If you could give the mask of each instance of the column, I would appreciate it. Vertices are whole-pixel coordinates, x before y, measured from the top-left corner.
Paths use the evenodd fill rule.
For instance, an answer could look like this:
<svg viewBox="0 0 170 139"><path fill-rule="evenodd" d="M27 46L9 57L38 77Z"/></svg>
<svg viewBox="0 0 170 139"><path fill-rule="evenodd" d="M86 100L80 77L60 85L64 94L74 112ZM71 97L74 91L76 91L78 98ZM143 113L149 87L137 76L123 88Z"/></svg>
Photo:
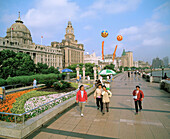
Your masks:
<svg viewBox="0 0 170 139"><path fill-rule="evenodd" d="M124 67L122 67L122 72L124 72Z"/></svg>
<svg viewBox="0 0 170 139"><path fill-rule="evenodd" d="M94 83L96 80L96 67L97 66L93 67L94 73Z"/></svg>
<svg viewBox="0 0 170 139"><path fill-rule="evenodd" d="M77 73L77 78L79 75L79 73L80 69L78 64L76 69Z"/></svg>
<svg viewBox="0 0 170 139"><path fill-rule="evenodd" d="M85 80L85 65L84 64L82 69L83 71L83 80Z"/></svg>
<svg viewBox="0 0 170 139"><path fill-rule="evenodd" d="M100 79L99 71L100 72L101 71L101 67L99 65L98 67L98 79Z"/></svg>

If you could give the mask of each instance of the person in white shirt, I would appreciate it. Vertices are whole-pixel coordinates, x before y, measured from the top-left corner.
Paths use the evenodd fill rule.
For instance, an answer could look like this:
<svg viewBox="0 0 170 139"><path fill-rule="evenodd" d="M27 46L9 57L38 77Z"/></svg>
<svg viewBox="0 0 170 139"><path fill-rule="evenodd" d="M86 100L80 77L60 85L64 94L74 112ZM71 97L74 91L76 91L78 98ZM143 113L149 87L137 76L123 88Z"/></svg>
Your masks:
<svg viewBox="0 0 170 139"><path fill-rule="evenodd" d="M100 106L101 108L101 113L103 109L102 96L102 84L98 84L97 88L94 93L94 99L96 99L97 109L98 111Z"/></svg>
<svg viewBox="0 0 170 139"><path fill-rule="evenodd" d="M33 88L37 88L37 82L35 78L34 79L33 84Z"/></svg>
<svg viewBox="0 0 170 139"><path fill-rule="evenodd" d="M107 81L110 82L110 78L108 74L107 77Z"/></svg>
<svg viewBox="0 0 170 139"><path fill-rule="evenodd" d="M103 90L102 95L103 109L103 114L105 114L105 107L107 110L108 113L109 111L109 106L110 98L112 95L112 93L108 90L106 90L106 86L104 86L106 85L102 86Z"/></svg>
<svg viewBox="0 0 170 139"><path fill-rule="evenodd" d="M100 78L99 78L102 85L103 85L103 81L102 83L103 78L100 74Z"/></svg>

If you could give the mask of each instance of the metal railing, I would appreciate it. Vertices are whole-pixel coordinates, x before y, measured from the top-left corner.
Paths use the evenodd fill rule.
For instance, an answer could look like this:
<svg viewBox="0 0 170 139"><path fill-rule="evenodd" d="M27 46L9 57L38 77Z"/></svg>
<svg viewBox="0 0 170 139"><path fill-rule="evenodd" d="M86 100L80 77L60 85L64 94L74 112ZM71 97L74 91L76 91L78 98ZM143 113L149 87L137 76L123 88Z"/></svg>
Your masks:
<svg viewBox="0 0 170 139"><path fill-rule="evenodd" d="M77 89L75 90L70 92L55 99L43 104L32 109L28 111L21 114L9 113L4 112L0 112L0 115L9 115L14 116L14 120L15 124L17 124L17 116L21 118L21 120L19 119L18 121L21 122L22 120L22 123L25 123L25 115L37 110L38 109L46 106L49 105L49 106L52 105L51 108L63 102L58 102L59 100L64 102L66 100L61 100L67 96L68 100L69 99L73 97L74 97L74 96L77 92L79 89ZM87 87L84 88L87 89L88 92L89 88ZM39 114L43 113L42 112L40 113L35 113L37 114L36 116ZM56 103L56 105L53 104ZM30 118L32 118L31 116ZM55 103L52 103L53 102Z"/></svg>

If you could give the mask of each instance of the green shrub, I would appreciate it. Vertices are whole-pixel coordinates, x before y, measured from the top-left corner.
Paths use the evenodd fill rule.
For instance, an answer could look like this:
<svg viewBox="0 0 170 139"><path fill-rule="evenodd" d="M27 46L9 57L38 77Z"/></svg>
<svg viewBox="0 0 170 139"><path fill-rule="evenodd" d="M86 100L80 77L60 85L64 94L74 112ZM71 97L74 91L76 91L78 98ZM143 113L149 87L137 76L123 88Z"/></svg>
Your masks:
<svg viewBox="0 0 170 139"><path fill-rule="evenodd" d="M62 84L58 82L57 82L55 83L54 84L54 89L59 90L62 88Z"/></svg>
<svg viewBox="0 0 170 139"><path fill-rule="evenodd" d="M53 80L55 79L51 80L47 80L45 81L45 85L49 88L50 87L56 82L59 80Z"/></svg>
<svg viewBox="0 0 170 139"><path fill-rule="evenodd" d="M5 80L1 78L0 79L0 86L3 86L7 84L6 80Z"/></svg>

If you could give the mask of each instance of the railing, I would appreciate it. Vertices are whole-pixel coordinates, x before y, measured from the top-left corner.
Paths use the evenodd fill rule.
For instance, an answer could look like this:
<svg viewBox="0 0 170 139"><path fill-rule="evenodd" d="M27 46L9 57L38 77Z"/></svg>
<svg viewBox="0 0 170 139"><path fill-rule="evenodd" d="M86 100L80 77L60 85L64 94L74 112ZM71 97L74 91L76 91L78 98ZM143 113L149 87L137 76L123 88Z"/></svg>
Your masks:
<svg viewBox="0 0 170 139"><path fill-rule="evenodd" d="M62 100L63 102L68 99L64 99L64 98L68 98L69 99L73 97L77 93L78 89L77 89L73 91L70 91L72 92L65 94L67 95L63 95L55 99L41 105L37 107L35 107L35 108L21 114L17 114L11 113L0 112L1 115L9 115L14 116L14 121L16 125L18 121L19 122L23 121L21 122L24 123L25 123L25 117L26 119L25 115L30 113L34 111L36 111L36 113L37 115L43 113L41 112L42 113L38 113L38 110L37 109L41 108L46 109L42 112L46 111L47 109L44 108L47 106L49 106L49 108L51 104L51 107L51 108L57 105L58 104L60 104ZM17 116L19 117L18 120L17 122L17 117ZM84 88L87 89L88 89L88 87ZM28 117L31 118L33 117Z"/></svg>

